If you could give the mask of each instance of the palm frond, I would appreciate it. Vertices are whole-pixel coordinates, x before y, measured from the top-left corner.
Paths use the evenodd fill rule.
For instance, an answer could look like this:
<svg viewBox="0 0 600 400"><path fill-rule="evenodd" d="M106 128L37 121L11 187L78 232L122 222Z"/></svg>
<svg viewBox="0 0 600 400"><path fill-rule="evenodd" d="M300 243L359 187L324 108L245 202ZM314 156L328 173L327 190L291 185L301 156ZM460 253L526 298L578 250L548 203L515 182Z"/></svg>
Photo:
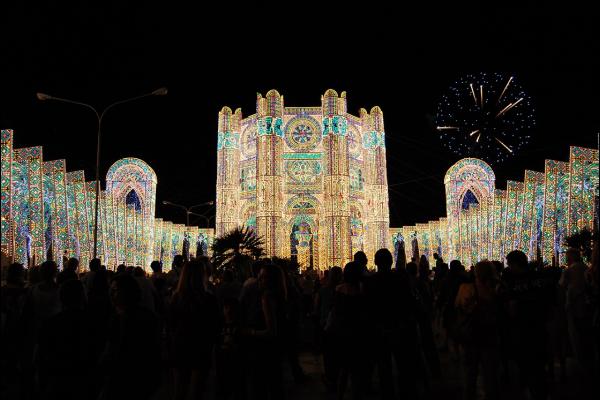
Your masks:
<svg viewBox="0 0 600 400"><path fill-rule="evenodd" d="M245 264L262 256L264 252L263 247L263 240L256 235L255 231L246 227L238 227L215 239L212 245L213 257L212 261L216 269L231 268L241 264Z"/></svg>

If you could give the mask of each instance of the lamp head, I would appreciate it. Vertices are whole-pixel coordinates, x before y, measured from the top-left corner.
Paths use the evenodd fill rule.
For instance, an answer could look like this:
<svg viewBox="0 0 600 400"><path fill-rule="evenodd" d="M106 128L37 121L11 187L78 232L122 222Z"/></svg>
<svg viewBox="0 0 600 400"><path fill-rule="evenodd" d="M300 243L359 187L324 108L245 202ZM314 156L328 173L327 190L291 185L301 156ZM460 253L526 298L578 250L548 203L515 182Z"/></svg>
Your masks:
<svg viewBox="0 0 600 400"><path fill-rule="evenodd" d="M167 95L168 91L169 90L165 87L160 87L162 88L157 89L152 92L152 95L158 96L162 96Z"/></svg>
<svg viewBox="0 0 600 400"><path fill-rule="evenodd" d="M44 101L52 99L52 96L49 95L44 93L38 92L36 95L37 99L41 101Z"/></svg>

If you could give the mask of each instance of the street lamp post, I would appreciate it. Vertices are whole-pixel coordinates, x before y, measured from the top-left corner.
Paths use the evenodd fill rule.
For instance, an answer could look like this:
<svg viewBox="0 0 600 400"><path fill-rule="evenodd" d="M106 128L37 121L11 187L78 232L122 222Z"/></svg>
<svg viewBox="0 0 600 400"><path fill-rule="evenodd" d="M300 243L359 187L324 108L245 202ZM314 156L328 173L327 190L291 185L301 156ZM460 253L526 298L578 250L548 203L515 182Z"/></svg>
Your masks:
<svg viewBox="0 0 600 400"><path fill-rule="evenodd" d="M214 201L210 201L208 202L202 203L188 207L178 204L173 203L169 201L163 201L162 204L164 205L168 205L183 209L186 213L186 226L189 227L190 225L189 218L191 214L196 215L201 215L199 214L193 213L191 210L197 207L205 206L210 205L214 205Z"/></svg>
<svg viewBox="0 0 600 400"><path fill-rule="evenodd" d="M50 100L73 104L82 106L92 110L95 114L97 118L97 142L96 157L95 178L96 182L95 193L96 193L95 204L94 230L93 239L94 244L93 249L93 258L97 258L97 241L98 223L99 209L100 187L100 179L99 174L101 135L101 126L103 118L107 111L115 106L151 96L164 96L169 92L165 86L149 93L118 101L111 104L104 108L100 114L95 107L85 103L63 98L53 96L43 93L37 93L38 100L42 101L46 101Z"/></svg>

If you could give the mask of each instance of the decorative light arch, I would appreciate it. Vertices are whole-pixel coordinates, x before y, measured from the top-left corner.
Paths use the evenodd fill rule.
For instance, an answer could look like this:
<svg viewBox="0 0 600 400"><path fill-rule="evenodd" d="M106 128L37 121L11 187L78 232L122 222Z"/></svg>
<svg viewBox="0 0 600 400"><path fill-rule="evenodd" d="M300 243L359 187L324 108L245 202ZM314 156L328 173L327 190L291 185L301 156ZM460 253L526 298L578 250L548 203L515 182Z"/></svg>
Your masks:
<svg viewBox="0 0 600 400"><path fill-rule="evenodd" d="M479 204L486 202L493 198L493 194L495 185L495 174L489 165L480 159L472 158L466 158L460 160L448 169L444 179L446 191L447 211L447 216L457 216L462 208L462 204L465 196L469 191L475 196Z"/></svg>
<svg viewBox="0 0 600 400"><path fill-rule="evenodd" d="M244 226L252 229L256 229L256 203L255 199L248 199L241 208L239 216L239 220L244 224Z"/></svg>
<svg viewBox="0 0 600 400"><path fill-rule="evenodd" d="M465 197L472 195L476 198L469 201L473 203L476 202L481 209L486 210L493 204L494 199L495 179L495 175L492 169L487 163L482 160L474 158L465 158L460 160L450 167L447 172L444 179L446 194L446 205L448 221L451 228L449 232L450 257L455 258L460 255L463 247L462 243L466 240L467 233L462 231L460 221L464 217L463 208Z"/></svg>
<svg viewBox="0 0 600 400"><path fill-rule="evenodd" d="M106 192L112 212L118 216L115 222L116 254L117 262L133 262L138 265L147 266L152 261L153 253L150 243L154 243L154 218L156 203L156 192L157 178L153 169L143 160L136 158L125 158L117 161L109 169L106 180Z"/></svg>
<svg viewBox="0 0 600 400"><path fill-rule="evenodd" d="M310 194L302 194L291 197L286 204L286 209L288 214L290 215L307 214L312 215L316 214L320 214L321 210L321 205L318 199L314 196Z"/></svg>

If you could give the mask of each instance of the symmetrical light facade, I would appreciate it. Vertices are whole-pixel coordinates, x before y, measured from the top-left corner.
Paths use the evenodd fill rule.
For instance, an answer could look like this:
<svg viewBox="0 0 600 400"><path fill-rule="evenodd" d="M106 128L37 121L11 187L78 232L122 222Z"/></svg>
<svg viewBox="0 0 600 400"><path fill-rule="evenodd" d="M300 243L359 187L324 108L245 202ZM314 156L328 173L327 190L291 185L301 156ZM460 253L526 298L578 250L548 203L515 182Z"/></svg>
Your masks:
<svg viewBox="0 0 600 400"><path fill-rule="evenodd" d="M344 266L356 251L363 250L371 260L376 249L389 246L389 213L383 113L379 107L373 107L369 113L363 108L356 117L347 112L346 92L339 94L330 88L321 98L321 105L316 107L285 107L283 97L275 90L269 91L265 97L257 96L256 113L244 118L240 108L234 112L225 106L219 114L217 154L217 197L216 234L220 235L236 227L244 226L251 227L265 241L265 251L268 256L289 257L298 261L302 269L311 268L323 270L332 266Z"/></svg>
<svg viewBox="0 0 600 400"><path fill-rule="evenodd" d="M67 172L65 160L43 161L41 147L13 149L13 130L1 130L1 216L2 220L1 243L2 252L16 261L29 265L51 258L62 264L63 256L79 258L82 266L86 268L93 254L93 240L95 208L95 182L86 182L83 171ZM156 192L157 178L151 166L136 157L117 160L109 169L106 180L106 190L101 191L99 202L98 245L97 255L104 264L112 268L119 264L138 266L148 269L152 260L162 260L168 271L174 255L183 253L184 239L189 243L189 254L193 256L200 251L207 255L214 236L214 230L175 224L155 218Z"/></svg>
<svg viewBox="0 0 600 400"><path fill-rule="evenodd" d="M540 257L546 262L564 262L564 237L586 227L591 229L598 218L599 155L597 150L571 146L569 162L546 160L544 172L525 171L523 182L508 181L506 189L495 189L495 173L484 161L473 158L461 159L447 171L444 181L446 192L446 216L435 221L397 228L389 228L389 216L383 115L379 107L373 107L370 113L361 108L359 118L347 113L345 91L340 95L330 89L323 95L320 107L284 107L283 96L273 89L265 97L257 96L257 113L243 119L240 109L233 112L226 106L219 112L216 234L220 235L238 226L252 227L264 240L266 255L295 258L302 268L326 269L335 265L344 265L356 251L363 250L371 261L376 250L385 247L393 251L396 259L402 249L407 260L416 255L437 253L446 260L458 259L468 266L482 259L503 260L512 249L523 250L531 260ZM85 268L92 257L95 207L95 182L86 182L83 170L67 172L65 160L44 161L41 147L13 149L13 130L1 130L1 250L6 255L29 266L51 257L61 264L64 256L79 258ZM99 201L98 256L109 268L121 264L149 267L151 260L162 260L168 270L174 255L183 253L184 243L188 243L189 255L208 254L216 230L190 227L155 218L157 177L150 166L138 158L125 158L114 163L108 171L105 190L101 191Z"/></svg>
<svg viewBox="0 0 600 400"><path fill-rule="evenodd" d="M427 224L418 224L414 226L391 229L392 245L396 254L403 246L408 260L415 255L417 245L419 254L431 255L435 251L447 260L459 259L466 265L471 265L482 259L503 260L510 251L517 249L526 253L530 259L542 258L547 263L557 262L564 263L565 237L586 227L592 230L599 206L594 202L598 192L599 155L597 150L571 146L569 162L545 160L545 172L525 171L524 182L508 181L506 189L495 189L495 176L489 165L479 159L467 158L460 160L449 169L445 177L447 217Z"/></svg>

